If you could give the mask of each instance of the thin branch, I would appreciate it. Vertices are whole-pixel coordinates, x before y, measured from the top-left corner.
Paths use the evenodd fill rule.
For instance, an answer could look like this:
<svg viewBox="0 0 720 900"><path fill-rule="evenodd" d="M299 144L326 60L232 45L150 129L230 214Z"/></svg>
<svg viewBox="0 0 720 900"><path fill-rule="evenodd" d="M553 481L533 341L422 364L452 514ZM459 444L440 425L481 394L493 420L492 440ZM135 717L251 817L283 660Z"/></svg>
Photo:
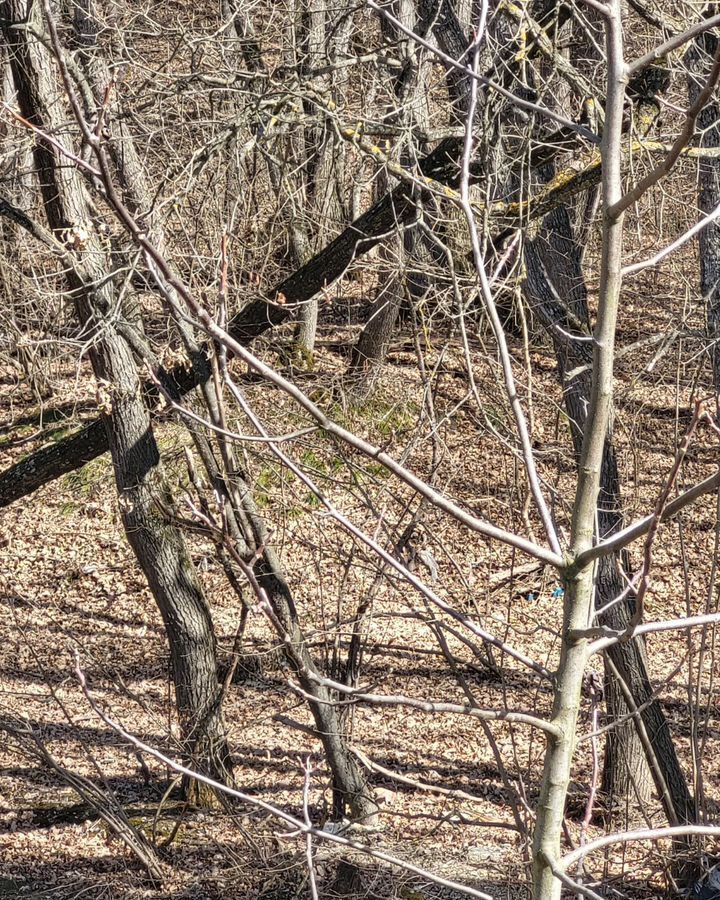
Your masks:
<svg viewBox="0 0 720 900"><path fill-rule="evenodd" d="M647 68L702 33L710 29L720 25L720 13L696 24L686 31L676 35L659 45L653 50L626 66L626 73L628 78Z"/></svg>
<svg viewBox="0 0 720 900"><path fill-rule="evenodd" d="M46 247L56 256L60 259L67 269L78 275L72 255L61 242L56 239L52 233L48 231L32 219L22 210L0 195L0 215L17 224L35 239Z"/></svg>
<svg viewBox="0 0 720 900"><path fill-rule="evenodd" d="M720 77L720 45L719 43L714 57L712 69L703 87L692 106L688 109L683 126L666 157L633 188L609 207L609 215L618 216L637 201L652 187L669 173L694 135L697 118L706 104L710 99Z"/></svg>
<svg viewBox="0 0 720 900"><path fill-rule="evenodd" d="M312 681L351 697L352 701L378 706L405 707L428 713L446 713L464 715L486 721L498 721L528 725L535 727L556 738L561 735L561 729L544 720L533 715L505 710L485 710L469 704L427 701L401 695L370 694L324 677L316 676L311 673L309 677ZM290 681L293 690L306 696L305 692Z"/></svg>
<svg viewBox="0 0 720 900"><path fill-rule="evenodd" d="M618 551L629 544L648 533L656 518L655 514L651 514L619 531L580 554L577 560L577 565L581 567L594 560ZM683 509L705 494L720 488L720 468L715 473L684 492L667 504L659 521L664 522L676 515Z"/></svg>
<svg viewBox="0 0 720 900"><path fill-rule="evenodd" d="M75 154L68 148L46 131L44 131L25 118L7 103L3 101L1 104L7 114L44 141L50 143L60 154L76 164L79 167L96 177L100 177L100 172Z"/></svg>
<svg viewBox="0 0 720 900"><path fill-rule="evenodd" d="M645 623L637 626L632 633L633 638L641 635L673 630L687 630L697 627L720 623L720 613L705 614L655 622ZM584 636L593 637L600 633L604 635L602 638L590 644L587 653L592 654L604 651L610 646L621 639L624 633L605 628L601 629L588 629Z"/></svg>
<svg viewBox="0 0 720 900"><path fill-rule="evenodd" d="M472 81L470 87L470 100L466 120L466 131L462 155L460 189L461 207L465 217L471 242L473 260L481 295L492 327L499 354L507 398L514 417L521 448L523 460L530 490L552 550L561 556L561 549L558 534L540 484L527 420L518 395L509 348L501 319L496 306L488 278L475 216L470 199L470 160L472 151L474 118L477 106L477 81ZM471 71L476 73L479 62L479 47L475 46L473 53Z"/></svg>
<svg viewBox="0 0 720 900"><path fill-rule="evenodd" d="M654 520L649 529L647 534L643 551L643 563L635 598L635 610L619 638L622 643L631 638L635 630L641 623L644 612L644 600L650 585L650 576L653 545L661 524L663 512L667 506L670 493L673 489L701 417L701 405L697 401L692 419L686 431L685 437L677 451L672 465L656 503L653 513Z"/></svg>
<svg viewBox="0 0 720 900"><path fill-rule="evenodd" d="M373 760L356 747L349 748L363 765L371 771L381 775L390 780L422 791L477 804L487 804L486 799L468 793L460 789L454 789L419 781L401 773L385 767ZM517 830L517 826L504 822L486 822L482 824L486 827L494 827L509 830Z"/></svg>
<svg viewBox="0 0 720 900"><path fill-rule="evenodd" d="M604 836L586 844L582 847L567 854L561 858L560 865L563 871L567 869L578 861L585 855L615 844L624 844L637 841L654 840L668 840L675 837L698 836L720 837L720 826L684 825L653 829L646 829L612 834Z"/></svg>
<svg viewBox="0 0 720 900"><path fill-rule="evenodd" d="M459 62L417 34L401 22L386 9L380 6L373 0L366 0L367 5L383 16L397 28L421 46L428 50L447 65L460 71L477 83L490 88L505 97L518 107L554 120L575 132L594 144L600 144L600 138L590 130L551 110L516 95L497 82Z"/></svg>
<svg viewBox="0 0 720 900"><path fill-rule="evenodd" d="M646 260L624 267L622 271L623 277L635 274L657 264L683 246L710 224L720 217L720 203L714 209L674 241L651 257Z"/></svg>

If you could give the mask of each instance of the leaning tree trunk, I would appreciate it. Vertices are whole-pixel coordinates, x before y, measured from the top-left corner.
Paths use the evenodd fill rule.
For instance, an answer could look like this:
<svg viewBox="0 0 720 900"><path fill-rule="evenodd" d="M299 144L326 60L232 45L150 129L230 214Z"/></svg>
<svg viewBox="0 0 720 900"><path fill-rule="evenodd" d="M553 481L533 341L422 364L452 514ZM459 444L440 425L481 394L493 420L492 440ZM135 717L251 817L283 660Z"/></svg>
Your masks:
<svg viewBox="0 0 720 900"><path fill-rule="evenodd" d="M254 502L251 487L245 480L233 446L217 433L215 439L220 446L221 467L208 474L226 503L226 518L230 526L233 549L252 569L257 588L263 590L286 659L307 699L315 724L315 731L323 747L332 776L334 814L339 818L347 814L355 821L373 824L379 811L373 792L355 756L350 752L347 731L336 706L337 699L322 682L322 674L313 659L304 636L291 590L280 560L272 547L269 534ZM265 71L262 51L251 24L231 0L225 0L223 14L230 19L236 36L244 36L243 54L247 67L256 72ZM323 185L332 193L336 191L335 178L329 170L330 148L328 144L321 149L316 165L323 169L322 178L314 167L310 183L310 193L316 208L322 211L321 221L333 204L331 200L321 203L320 196ZM303 224L294 216L289 221L293 251L298 263L307 257L310 237ZM309 24L311 45L314 55L319 53L319 32L325 33L323 23L317 19L323 16L323 9L314 0L307 6L314 17ZM283 184L283 172L271 158L268 163L272 183L280 190ZM224 424L216 417L218 410L208 403L207 414L218 425ZM339 42L338 31L347 38L347 26L337 22L333 32ZM303 185L295 184L296 190L308 190L307 179Z"/></svg>
<svg viewBox="0 0 720 900"><path fill-rule="evenodd" d="M208 441L203 438L197 445L215 494L222 508L223 533L218 537L221 559L231 586L245 605L241 584L252 570L250 581L278 636L281 649L305 696L316 726L316 734L323 747L332 776L334 812L338 819L347 814L355 821L373 825L378 811L373 792L356 758L349 750L347 730L337 707L337 698L323 682L322 674L316 666L303 633L291 591L280 561L271 544L271 537L253 499L251 487L244 475L233 444L225 438L225 421L221 394L205 393L206 415L218 428L214 435L219 464ZM242 578L229 568L232 558L239 564Z"/></svg>
<svg viewBox="0 0 720 900"><path fill-rule="evenodd" d="M381 252L386 270L379 279L377 294L362 332L352 351L348 375L348 385L351 396L360 401L366 399L373 390L386 357L392 335L402 307L406 301L414 305L419 303L427 293L427 280L419 271L423 258L427 257L425 237L415 227L404 230L396 244L395 253L382 247ZM400 74L387 73L393 84L395 113L387 117L387 121L398 129L402 136L400 146L400 165L410 170L422 149L420 144L412 135L416 128L427 130L429 125L429 111L425 101L428 85L420 49L386 20L382 19L381 24L387 40L396 44L403 63ZM396 11L401 22L408 28L416 28L417 11L413 2L403 0ZM375 184L382 195L388 189L387 178L379 178ZM430 25L429 18L418 30L424 36ZM418 274L413 275L409 272L413 266L418 266Z"/></svg>
<svg viewBox="0 0 720 900"><path fill-rule="evenodd" d="M108 257L93 226L85 188L79 172L59 156L54 146L39 135L33 152L46 214L53 232L67 245L73 264L67 275L79 322L92 339L90 357L101 394L102 417L112 457L124 529L163 617L170 648L172 671L182 729L183 755L194 767L225 780L231 773L216 670L216 641L209 608L182 536L172 522L173 500L164 474L149 415L142 398L141 382L129 347L113 329L111 318L117 303ZM54 130L53 114L62 115L57 99L59 91L48 52L23 29L11 27L30 18L38 25L37 8L22 0L5 0L4 38L11 52L13 73L22 115L43 132ZM197 787L192 790L195 800L207 799Z"/></svg>
<svg viewBox="0 0 720 900"><path fill-rule="evenodd" d="M315 723L315 730L322 743L332 775L333 789L333 815L338 819L345 815L366 825L374 825L377 819L378 807L373 791L364 775L356 758L349 749L345 726L338 712L337 698L331 690L321 683L321 674L315 665L300 626L293 598L277 558L271 549L267 549L256 568L257 583L264 589L272 608L284 641L286 655L296 674L300 686L309 699L309 707Z"/></svg>
<svg viewBox="0 0 720 900"><path fill-rule="evenodd" d="M609 732L606 748L603 787L615 801L623 798L633 789L641 802L645 798L649 782L648 767L670 822L689 822L694 820L695 808L662 708L654 693L648 673L643 639L636 638L630 642L614 644L608 652L613 666L606 671L607 707L609 721L626 720L623 724ZM580 262L582 250L575 239L568 212L560 208L546 217L541 234L526 246L525 258L527 273L526 290L530 295L533 308L553 341L575 450L579 457L588 406L592 357L586 342L564 336L587 334L588 315L587 298ZM620 529L623 523L619 473L610 428L605 443L601 465L597 515L599 533L604 537ZM626 587L617 570L621 560L611 556L600 561L596 575L596 607L601 608L621 594ZM628 602L614 604L601 621L612 628L621 630L629 623L632 613ZM633 716L617 675L621 678L640 716Z"/></svg>
<svg viewBox="0 0 720 900"><path fill-rule="evenodd" d="M303 266L284 279L265 295L246 304L228 323L228 333L244 346L269 330L291 318L298 306L314 296L343 273L351 262L380 243L388 233L412 218L416 212L416 204L407 185L402 184L380 200L348 226L332 241ZM75 470L108 450L107 434L99 419L50 447L41 449L0 473L0 507L10 504L63 475ZM456 138L447 138L419 162L422 173L444 184L456 185L459 144ZM205 349L192 358L192 368L188 370L182 362L164 374L183 394L206 381L211 376ZM0 195L0 214L27 228L23 215ZM281 304L267 300L282 295L286 302Z"/></svg>

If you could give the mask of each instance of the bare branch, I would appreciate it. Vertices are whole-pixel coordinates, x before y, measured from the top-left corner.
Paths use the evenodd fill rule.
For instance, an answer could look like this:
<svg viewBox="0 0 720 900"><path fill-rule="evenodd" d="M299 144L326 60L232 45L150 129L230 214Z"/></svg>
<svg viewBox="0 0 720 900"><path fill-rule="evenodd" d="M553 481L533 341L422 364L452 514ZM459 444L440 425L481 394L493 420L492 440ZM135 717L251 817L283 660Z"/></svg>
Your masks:
<svg viewBox="0 0 720 900"><path fill-rule="evenodd" d="M678 49L704 32L720 25L720 13L697 23L689 29L672 37L648 53L626 66L626 73L628 77L636 74L666 57L673 51Z"/></svg>

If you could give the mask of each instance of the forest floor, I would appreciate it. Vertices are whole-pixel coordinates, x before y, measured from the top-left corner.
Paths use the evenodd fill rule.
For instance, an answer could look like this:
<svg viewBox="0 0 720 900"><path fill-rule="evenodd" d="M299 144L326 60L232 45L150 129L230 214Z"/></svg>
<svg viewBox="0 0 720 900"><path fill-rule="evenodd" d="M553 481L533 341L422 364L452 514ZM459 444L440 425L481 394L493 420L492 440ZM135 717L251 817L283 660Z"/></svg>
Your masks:
<svg viewBox="0 0 720 900"><path fill-rule="evenodd" d="M55 764L39 758L29 737L15 736L0 745L0 897L109 898L285 898L309 896L304 840L285 837L283 823L246 803L229 812L184 809L168 768L147 755L140 758L90 707L75 674L76 654L95 701L145 743L176 757L177 738L162 621L121 533L110 461L106 455L0 512L0 722L37 734ZM356 707L351 741L373 764L426 787L393 781L376 768L371 781L382 789L381 833L362 837L375 847L500 899L524 896L523 852L529 820L541 773L543 739L530 728L492 725L494 747L479 722L467 716L430 715L405 709ZM372 558L332 524L311 496L259 452L249 459L260 508L267 517L316 658L331 671L348 644L344 625L368 590L374 595L360 682L374 692L461 702L465 696L434 637L430 610L386 571L378 581ZM333 401L336 415L380 441L422 475L436 462L434 484L468 508L508 527L524 528L524 492L513 456L493 441L488 422L503 431L506 417L489 363L477 375L483 406L468 401L461 346L426 347L426 364L432 372L439 440L433 448L411 340L394 348L375 397L363 413ZM250 616L241 661L225 705L238 789L302 817L305 768L313 766L307 813L320 825L329 817L330 793L318 742L287 722L310 723L306 705L290 689L266 622L258 611ZM447 601L549 669L556 658L561 607L553 574L495 547L426 506L419 517L419 547L431 552L435 570L414 553L415 570ZM628 522L652 508L688 419L695 368L673 348L651 375L642 375L658 348L655 344L620 360L616 432ZM720 802L718 664L708 635L701 657L699 638L664 632L648 639L649 661L685 770L702 780L702 809L712 819ZM655 547L648 619L670 618L714 608L713 565L717 527L715 499L707 498L662 532ZM381 470L312 436L293 445L295 455L358 524L376 528L390 547L418 506L408 491L390 483ZM97 409L87 371L61 367L43 419L23 420L35 405L9 368L0 379L0 465L3 470ZM550 351L533 351L534 434L543 472L554 492L558 520L565 525L574 467ZM496 652L497 672L457 641L451 644L461 677L479 705L548 714L551 692L530 670ZM315 846L321 896L331 896L343 878L359 896L421 898L452 895L444 887L356 854ZM612 847L586 861L586 878L604 880L607 896L658 897L664 885L668 846ZM82 775L124 806L132 822L161 847L167 878L156 889L98 815L69 786L64 770ZM211 601L223 664L229 660L239 621L239 600L228 588L210 542L196 536L191 548ZM592 770L592 740L579 742L568 814L568 838L577 846ZM623 314L621 345L668 327L659 302L656 322L631 295ZM325 331L315 372L304 374L304 386L322 395L343 363L333 351L337 329ZM687 486L717 465L717 440L704 432L694 441L681 477ZM247 393L279 432L297 427L288 401L250 384ZM165 458L182 489L184 435L168 420L159 430ZM632 823L665 824L658 802L629 808ZM71 420L49 422L49 409L72 406ZM587 831L589 840L605 831L597 818ZM582 735L590 733L587 702L582 712Z"/></svg>

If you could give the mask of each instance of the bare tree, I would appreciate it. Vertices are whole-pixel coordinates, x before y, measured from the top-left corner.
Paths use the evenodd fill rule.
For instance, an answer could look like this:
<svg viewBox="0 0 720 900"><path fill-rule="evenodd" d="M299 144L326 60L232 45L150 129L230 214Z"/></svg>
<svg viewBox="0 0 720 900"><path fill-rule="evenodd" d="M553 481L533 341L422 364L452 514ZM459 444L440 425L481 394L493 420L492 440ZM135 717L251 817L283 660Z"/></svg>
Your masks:
<svg viewBox="0 0 720 900"><path fill-rule="evenodd" d="M88 48L68 55L49 7L25 29L23 5L9 0L12 19L3 23L20 105L13 126L31 133L48 232L17 202L1 201L2 216L62 263L98 380L109 394L101 423L18 464L0 476L0 498L6 504L110 447L126 530L166 621L188 745L211 720L199 757L226 775L221 701L230 684L218 685L210 611L189 561L181 526L208 537L248 616L247 587L288 662L287 686L308 703L315 727L299 726L320 739L332 778L336 811L376 825L378 811L367 771L396 776L361 747L362 736L350 731L346 708L396 709L410 715L461 716L475 722L505 784L536 900L558 900L563 886L588 897L600 896L582 873L596 868L592 855L613 843L670 838L678 881L693 879L702 855L696 840L718 829L697 823L698 811L661 705L644 637L652 632L714 626L717 613L653 622L647 604L660 525L720 485L718 467L683 492L675 491L689 451L701 432L717 439L717 413L697 401L686 435L674 446L645 515L626 526L614 420L624 277L639 266L655 267L655 258L628 266L630 220L641 230L644 207L690 151L713 149L717 112L713 97L720 71L713 32L720 18L690 19L670 37L631 33L639 17L619 0L570 4L538 0L520 10L479 6L466 36L452 2L377 5L352 13L366 28L331 51L326 10L299 4L301 60L272 69L255 29L232 7L222 11L250 71L242 75L204 71L194 55L190 74L166 76L174 86L199 83L212 133L186 148L156 192L123 172L113 150L128 139L108 128L112 108ZM457 334L452 374L463 377L462 390L435 416L438 375L448 351L416 353L425 405L404 443L370 424L350 420L325 384L275 366L271 329L305 317L317 297L373 247L392 239L405 257L390 274L391 252L372 268L372 284L401 283L425 242L445 290L433 336ZM339 600L336 616L321 615L336 647L350 633L352 670L329 678L311 648L301 575L285 565L252 494L255 460L270 461L322 516L322 530L340 535L370 572L363 587L392 591L405 616L428 631L448 677L440 696L374 689L353 662L369 623L357 623L372 599L362 598L349 621ZM514 583L517 553L552 573L560 618L534 623L549 639L539 652L515 644L460 603L453 573L445 577L428 546L412 554L397 536L418 506L503 562L498 581ZM651 803L639 752L646 758L668 827L586 839L594 817L599 764L596 752L582 825L569 822L568 796L580 752L597 738L595 657L605 661L610 694L605 788ZM178 421L188 421L211 489L204 489L188 454L194 494L186 511L176 509L164 474L138 370L139 359L150 371L147 396L164 395ZM332 171L336 139L392 186L344 229L320 251L303 205L327 212L323 197L351 191L348 175ZM96 225L105 220L120 244L128 283L140 276L152 287L191 366L163 367L142 331L122 311L122 279ZM502 502L485 509L451 468L442 469L439 433L461 408L478 423L468 455L482 451ZM487 648L552 698L545 710L481 701L459 659L487 659ZM328 71L342 62L399 77L390 90L377 89L378 108L370 110L350 91L330 98ZM653 133L660 95L687 72L659 64L695 40L690 105L670 114L669 142ZM537 731L543 739L543 773L536 801L527 792L517 759L503 754L498 729ZM283 193L281 228L261 203L240 222L206 187L247 180L248 193ZM212 208L195 223L179 214L177 233L160 228L156 204L180 208L176 172L188 178L187 196ZM548 421L564 406L569 466L556 465L565 447L557 437L554 455L545 451L537 404ZM342 842L335 830L313 826L305 793L302 821L273 809L305 839L312 874L312 839ZM375 360L381 358L404 291L395 290L381 334L363 333ZM574 19L596 58L563 53L562 25ZM540 354L551 357L563 392L536 398ZM410 109L424 91L442 117L439 138ZM717 205L713 170L701 153L701 206L708 216ZM227 181L206 170L230 148L245 148ZM702 291L714 297L713 232L707 232ZM518 339L507 321L503 303L525 290ZM264 276L287 267L278 233L294 248L296 271L281 280ZM448 246L450 220L464 223L462 250ZM323 469L307 450L309 435L333 462ZM223 68L227 45L207 39L214 66ZM233 248L220 233L229 220L242 235ZM178 609L197 612L195 632L178 620ZM336 566L328 577L340 597L346 585ZM194 124L178 114L174 124L197 140ZM428 793L440 787L405 777L404 784ZM629 546L642 540L640 562L633 572ZM464 575L450 548L444 571ZM70 70L77 57L91 90ZM267 518L286 514L276 495ZM584 690L595 711L585 723ZM574 828L580 848L564 846ZM143 752L155 751L120 729ZM243 302L231 308L233 287Z"/></svg>
<svg viewBox="0 0 720 900"><path fill-rule="evenodd" d="M36 134L34 160L45 213L62 260L78 320L90 345L90 355L98 384L99 402L104 411L103 422L113 459L120 507L126 534L161 611L170 643L173 674L187 757L204 770L222 779L230 776L231 769L219 699L215 637L210 611L181 533L168 519L174 504L165 476L147 409L143 401L139 376L130 348L110 324L122 295L117 295L112 266L93 222L94 208L79 172L63 163L73 152L61 139L43 136L61 133L62 107L58 105L58 86L48 49L35 35L46 34L39 8L19 2L4 5L4 38L9 49L20 114ZM82 252L71 258L72 249Z"/></svg>

